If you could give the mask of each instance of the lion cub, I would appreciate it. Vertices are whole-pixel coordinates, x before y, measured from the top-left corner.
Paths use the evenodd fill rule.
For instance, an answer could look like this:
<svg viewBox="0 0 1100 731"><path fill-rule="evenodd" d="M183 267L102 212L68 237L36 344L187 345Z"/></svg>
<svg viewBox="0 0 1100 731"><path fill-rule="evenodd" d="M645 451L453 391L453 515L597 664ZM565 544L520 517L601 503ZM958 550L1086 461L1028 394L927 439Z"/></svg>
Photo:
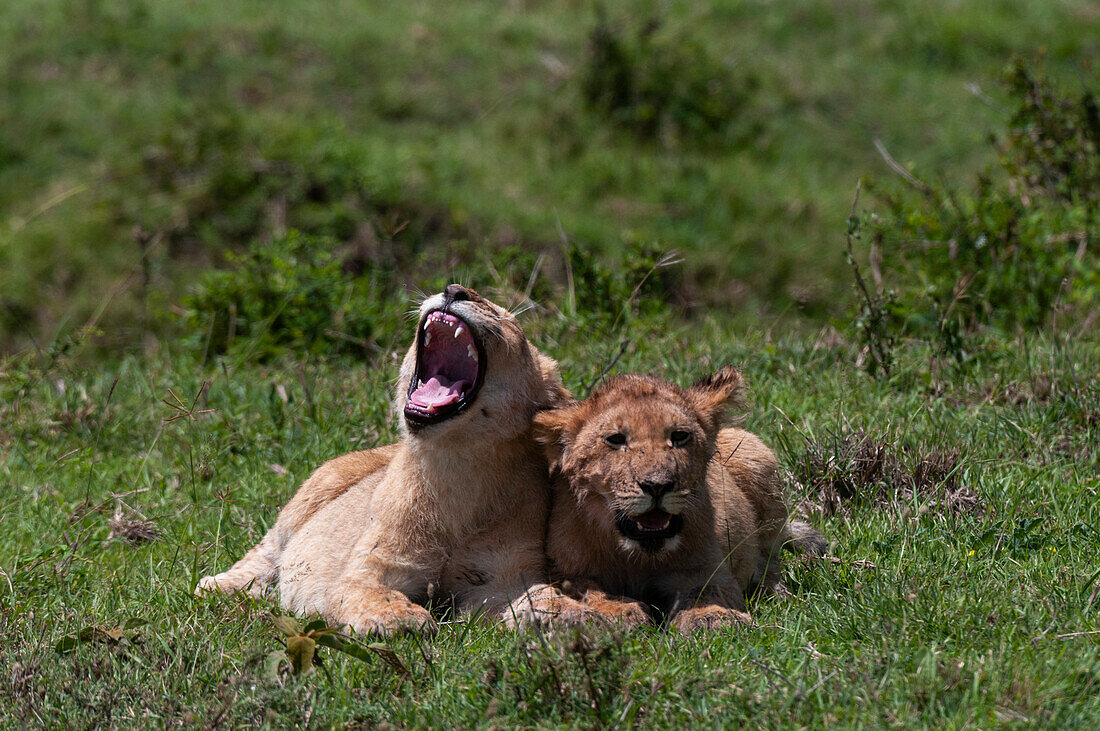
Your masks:
<svg viewBox="0 0 1100 731"><path fill-rule="evenodd" d="M421 604L432 598L452 598L460 611L484 611L486 616L511 620L510 601L545 591L544 529L549 507L547 465L530 435L532 415L566 396L553 361L530 344L513 314L456 283L421 304L416 335L402 365L394 404L401 418L402 438L397 444L343 455L319 467L280 513L272 530L229 571L200 580L198 590L261 592L276 586L283 606L297 613L318 613L332 623L347 624L360 633L435 628L433 617Z"/></svg>
<svg viewBox="0 0 1100 731"><path fill-rule="evenodd" d="M743 378L734 368L725 368L684 390L654 377L631 375L612 378L583 402L573 402L535 416L535 438L545 447L555 481L547 547L552 577L565 582L567 595L542 600L539 607L552 624L582 621L586 615L614 619L632 626L649 620L641 600L660 606L681 632L749 622L744 595L751 586L770 592L780 586L779 548L791 544L803 551L819 553L826 549L822 535L804 523L789 523L773 453L755 435L736 428L721 429L728 406L739 403Z"/></svg>

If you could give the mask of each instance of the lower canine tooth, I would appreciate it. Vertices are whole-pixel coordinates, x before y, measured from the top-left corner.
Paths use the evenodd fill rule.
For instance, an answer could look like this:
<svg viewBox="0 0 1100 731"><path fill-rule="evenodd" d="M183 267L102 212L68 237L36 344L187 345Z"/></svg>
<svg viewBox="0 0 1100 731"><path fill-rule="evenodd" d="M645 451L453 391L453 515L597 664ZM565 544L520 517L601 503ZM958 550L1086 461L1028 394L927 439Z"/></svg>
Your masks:
<svg viewBox="0 0 1100 731"><path fill-rule="evenodd" d="M425 330L424 345L427 346L430 342L430 331L428 331L426 327Z"/></svg>
<svg viewBox="0 0 1100 731"><path fill-rule="evenodd" d="M472 345L468 345L467 350L467 354L469 358L476 361L477 357L476 351Z"/></svg>

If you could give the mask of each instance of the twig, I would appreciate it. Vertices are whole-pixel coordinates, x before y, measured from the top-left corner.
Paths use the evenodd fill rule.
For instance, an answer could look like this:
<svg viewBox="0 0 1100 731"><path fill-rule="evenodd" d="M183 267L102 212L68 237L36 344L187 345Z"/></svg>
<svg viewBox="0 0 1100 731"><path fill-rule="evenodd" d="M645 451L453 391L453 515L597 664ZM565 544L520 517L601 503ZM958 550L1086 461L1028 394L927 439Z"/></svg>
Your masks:
<svg viewBox="0 0 1100 731"><path fill-rule="evenodd" d="M538 255L534 264L524 291L523 300L530 300L531 295L539 273L542 264L544 260L544 255L541 251Z"/></svg>
<svg viewBox="0 0 1100 731"><path fill-rule="evenodd" d="M932 195L932 189L913 175L903 166L894 159L889 153L882 142L880 138L874 138L873 143L876 149L890 168L907 182L925 195Z"/></svg>
<svg viewBox="0 0 1100 731"><path fill-rule="evenodd" d="M584 393L587 395L595 385L605 377L607 373L612 370L623 355L629 346L631 341L626 339L621 342L619 351L605 368L601 368L600 372L585 386Z"/></svg>
<svg viewBox="0 0 1100 731"><path fill-rule="evenodd" d="M848 220L846 239L846 257L852 269L854 277L867 309L867 316L875 322L868 323L868 330L870 334L867 339L868 347L877 369L881 370L884 375L889 375L888 361L885 347L881 341L881 336L878 331L881 317L881 305L877 304L870 294L854 256L853 245L853 240L859 229L859 220L856 214L862 183L861 178L857 183L856 190Z"/></svg>
<svg viewBox="0 0 1100 731"><path fill-rule="evenodd" d="M572 317L576 315L576 297L574 276L569 254L570 252L570 244L561 222L560 218L555 210L555 219L559 235L562 245L562 253L566 272L566 294L565 303L566 315Z"/></svg>
<svg viewBox="0 0 1100 731"><path fill-rule="evenodd" d="M60 462L75 453L81 451L82 447L77 447L67 452L56 459L55 462Z"/></svg>
<svg viewBox="0 0 1100 731"><path fill-rule="evenodd" d="M0 568L0 572L6 580L8 584L10 593L13 595L15 594L12 582L7 572Z"/></svg>

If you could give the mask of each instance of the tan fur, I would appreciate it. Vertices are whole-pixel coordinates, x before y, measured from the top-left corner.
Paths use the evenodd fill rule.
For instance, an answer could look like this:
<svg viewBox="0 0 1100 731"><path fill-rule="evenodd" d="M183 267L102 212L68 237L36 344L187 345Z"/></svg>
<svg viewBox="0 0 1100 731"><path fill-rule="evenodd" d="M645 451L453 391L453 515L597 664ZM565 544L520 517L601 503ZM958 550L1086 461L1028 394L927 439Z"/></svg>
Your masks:
<svg viewBox="0 0 1100 731"><path fill-rule="evenodd" d="M634 625L647 620L643 599L662 604L672 624L683 632L749 622L744 593L753 586L770 592L779 588L778 550L790 534L774 453L756 436L738 428L721 428L727 407L739 401L742 384L740 373L729 367L685 390L650 376L625 376L611 379L584 402L568 404L535 416L535 436L546 448L555 479L547 548L553 577L564 582L564 595L546 595L528 608L537 620L569 624L595 617ZM633 541L616 527L617 516L643 514L657 506L684 521L677 536L654 543L647 536ZM617 447L607 444L608 435L626 435L626 444ZM691 436L681 446L672 443L685 433ZM802 524L806 538L820 535Z"/></svg>
<svg viewBox="0 0 1100 731"><path fill-rule="evenodd" d="M394 402L402 425L402 440L397 444L345 455L325 463L304 483L263 540L227 572L200 580L197 590L260 592L276 586L283 606L299 614L317 613L334 623L347 624L362 634L435 627L424 602L452 599L459 610L512 621L510 602L524 595L538 596L545 592L544 534L548 508L547 465L529 432L532 415L565 397L554 362L531 345L513 315L473 292L460 287L462 300L448 301L438 294L422 303L419 328L427 314L444 307L470 324L485 354L483 384L467 409L441 423L419 427L402 417L410 383L415 374L417 351L415 340L404 360Z"/></svg>

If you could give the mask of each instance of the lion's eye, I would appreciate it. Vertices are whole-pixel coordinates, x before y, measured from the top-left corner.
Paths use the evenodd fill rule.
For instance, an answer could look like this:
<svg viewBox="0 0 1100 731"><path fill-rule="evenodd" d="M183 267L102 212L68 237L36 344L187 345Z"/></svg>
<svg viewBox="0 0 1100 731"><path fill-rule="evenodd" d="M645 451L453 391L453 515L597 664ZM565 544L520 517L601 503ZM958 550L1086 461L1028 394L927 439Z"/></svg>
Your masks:
<svg viewBox="0 0 1100 731"><path fill-rule="evenodd" d="M627 438L625 434L621 432L617 432L606 436L605 435L604 440L606 444L616 449L621 449L627 444Z"/></svg>
<svg viewBox="0 0 1100 731"><path fill-rule="evenodd" d="M670 442L673 447L681 447L686 445L690 441L692 436L691 432L684 430L673 430L669 436Z"/></svg>

